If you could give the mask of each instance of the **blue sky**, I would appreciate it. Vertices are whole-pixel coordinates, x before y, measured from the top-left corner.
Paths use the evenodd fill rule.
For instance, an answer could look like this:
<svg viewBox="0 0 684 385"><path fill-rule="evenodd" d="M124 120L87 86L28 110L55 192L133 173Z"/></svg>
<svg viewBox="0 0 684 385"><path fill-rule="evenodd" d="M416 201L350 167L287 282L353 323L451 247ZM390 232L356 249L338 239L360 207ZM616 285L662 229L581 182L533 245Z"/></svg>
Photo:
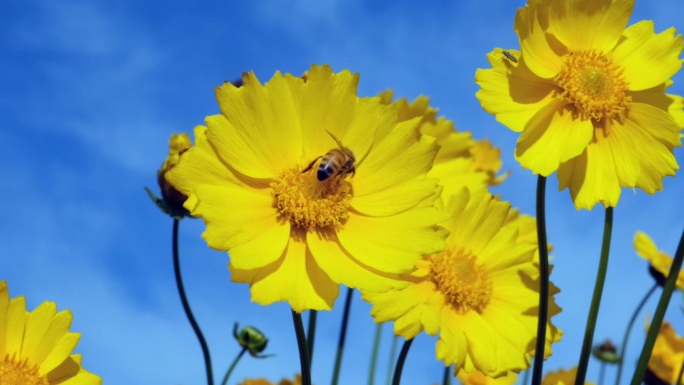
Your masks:
<svg viewBox="0 0 684 385"><path fill-rule="evenodd" d="M486 137L502 150L504 168L514 173L496 192L526 213L533 214L536 176L518 166L512 155L517 136L481 109L474 95L478 88L473 80L476 68L487 67L485 55L495 47L519 48L513 25L514 11L525 2L507 0L415 3L410 1L270 0L208 2L64 1L6 1L0 4L0 141L5 161L0 169L4 219L0 224L0 279L7 280L11 295L25 295L30 309L47 299L74 313L72 330L83 333L77 351L84 355L84 367L102 376L107 384L202 384L204 371L199 347L181 309L174 283L170 251L171 222L150 203L142 187L156 187L156 171L165 157L170 133L188 131L218 110L212 88L251 69L264 82L277 70L300 74L313 63L329 63L336 72L345 69L361 73L359 95L370 96L391 87L399 97L429 96L439 112L479 139ZM210 343L217 381L238 351L231 334L234 321L260 328L271 338L267 352L278 356L265 360L243 359L232 380L263 376L275 381L300 371L289 311L284 303L264 308L249 302L248 286L230 283L226 255L209 249L200 237L204 227L200 220L181 222L181 257L186 286L194 311ZM607 283L596 332L597 343L607 337L618 343L632 310L653 282L646 272L647 263L636 256L631 243L636 230L646 231L663 251L674 252L684 224L684 181L666 177L664 191L653 196L624 189L616 214ZM567 191L557 192L555 175L547 183L547 222L555 267L552 281L563 290L556 299L564 311L553 320L565 331L564 340L554 346L554 354L545 365L546 371L576 365L597 267L604 209L575 211ZM341 383L364 383L374 326L368 315L370 307L355 296ZM332 312L320 313L313 370L314 384L329 382L344 296ZM443 365L434 359L435 339L421 334L413 345L404 374L407 385L439 382ZM680 0L638 1L632 20L653 19L658 32L672 26L684 31L684 6ZM628 382L643 336L644 314L639 318L628 353ZM681 294L676 294L666 317L684 335ZM390 342L390 328L385 326L378 379L383 383ZM670 92L684 95L684 75L678 74ZM599 364L591 362L588 379L597 380ZM652 314L658 299L652 298L645 311ZM608 369L605 383L612 383L613 371ZM681 165L682 149L674 150Z"/></svg>

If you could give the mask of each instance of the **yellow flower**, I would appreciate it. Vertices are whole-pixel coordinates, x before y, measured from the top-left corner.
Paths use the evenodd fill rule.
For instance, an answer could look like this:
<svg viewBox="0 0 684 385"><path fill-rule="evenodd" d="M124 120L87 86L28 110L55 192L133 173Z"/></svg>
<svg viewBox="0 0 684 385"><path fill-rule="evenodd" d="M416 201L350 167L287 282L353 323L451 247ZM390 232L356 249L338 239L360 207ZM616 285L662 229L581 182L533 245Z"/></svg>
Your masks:
<svg viewBox="0 0 684 385"><path fill-rule="evenodd" d="M657 248L653 241L643 232L637 232L635 236L634 246L638 255L649 262L654 269L663 276L663 281L666 279L670 271L673 260L669 255L657 249ZM677 279L676 287L681 290L684 290L684 271L681 271Z"/></svg>
<svg viewBox="0 0 684 385"><path fill-rule="evenodd" d="M507 223L510 213L510 204L497 200L484 190L472 194L464 187L458 194L453 196L445 208L451 218L443 224L451 233L447 239L447 251L426 256L417 262L415 271L403 278L412 284L403 289L382 293L363 293L363 297L373 305L371 313L376 322L394 321L394 333L408 339L414 337L422 331L432 335L440 334L436 347L437 357L448 365L453 364L469 373L477 370L490 377L501 377L508 371L519 371L529 366L529 356L535 347L539 295L538 268L533 261L537 245L528 241L528 237L519 235L519 225ZM558 313L552 307L550 314Z"/></svg>
<svg viewBox="0 0 684 385"><path fill-rule="evenodd" d="M608 206L617 206L622 187L638 187L651 194L662 189L662 179L679 169L672 149L681 145L679 132L684 122L681 97L665 94L666 88L673 83L669 80L681 67L680 56L684 43L672 28L655 35L652 21L642 21L626 28L635 0L529 0L526 7L518 10L514 24L523 51L508 50L517 59L517 63L506 58L499 47L487 56L493 68L476 70L476 82L482 87L477 96L485 110L495 115L497 120L515 132L520 132L515 155L520 164L538 174L547 176L558 170L559 189L569 188L575 207L591 209L598 202Z"/></svg>
<svg viewBox="0 0 684 385"><path fill-rule="evenodd" d="M263 378L253 380L249 379L244 380L240 385L275 385L275 384ZM282 379L277 385L302 385L302 379L300 374L296 374L293 382L287 379Z"/></svg>
<svg viewBox="0 0 684 385"><path fill-rule="evenodd" d="M309 309L331 309L339 291L339 284L371 291L383 291L407 285L393 275L409 271L420 255L442 251L447 231L437 226L443 215L434 206L438 180L427 177L438 149L434 138L417 134L418 118L398 123L396 106L381 104L379 98L358 98L356 94L358 76L346 71L336 74L327 66L312 66L305 80L297 76L277 74L263 86L252 72L243 76L244 85L238 89L228 82L215 90L222 114L206 117L207 127L195 128L196 144L182 156L181 162L166 175L169 180L179 191L189 196L184 206L195 216L203 218L207 227L203 236L211 248L229 252L232 281L251 284L252 301L265 305L286 300L297 313ZM356 157L355 172L343 173L319 180L320 157L337 148L335 137Z"/></svg>
<svg viewBox="0 0 684 385"><path fill-rule="evenodd" d="M169 143L169 155L165 160L161 168L157 173L158 183L163 198L168 207L175 211L179 211L183 209L183 204L187 198L186 196L175 189L165 178L167 172L177 165L179 163L181 154L188 150L191 146L191 142L188 133L172 134Z"/></svg>
<svg viewBox="0 0 684 385"><path fill-rule="evenodd" d="M574 385L577 373L577 367L572 367L574 368L568 370L560 369L558 371L547 373L547 374L542 381L542 385ZM594 383L590 382L585 382L586 385L594 385Z"/></svg>
<svg viewBox="0 0 684 385"><path fill-rule="evenodd" d="M457 132L453 122L443 117L436 118L437 110L429 106L429 98L420 96L410 103L405 97L394 102L398 108L399 120L403 121L421 117L420 129L422 133L435 137L440 148L435 159L434 165L428 174L428 176L440 179L440 183L444 188L442 195L447 197L457 193L463 186L468 187L471 192L475 192L481 189L501 183L509 174L496 175L501 168L500 150L486 140L478 141L474 140L470 132ZM388 90L380 94L381 99L386 105L392 102L392 91Z"/></svg>
<svg viewBox="0 0 684 385"><path fill-rule="evenodd" d="M458 370L457 376L462 385L512 385L516 382L517 376L514 372L509 372L504 376L498 378L494 378L485 376L482 372L477 371L470 373L468 373L463 370Z"/></svg>
<svg viewBox="0 0 684 385"><path fill-rule="evenodd" d="M57 312L55 302L44 302L31 312L26 311L25 297L21 296L10 299L6 281L0 281L0 384L44 385L71 384L87 385L94 384L102 384L101 378L84 370L81 365L81 355L71 355L80 337L80 333L68 332L73 317L69 310Z"/></svg>
<svg viewBox="0 0 684 385"><path fill-rule="evenodd" d="M663 322L655 343L648 365L648 370L665 382L669 384L675 384L684 360L684 337L677 336L671 325L667 322ZM684 384L684 381L680 383Z"/></svg>

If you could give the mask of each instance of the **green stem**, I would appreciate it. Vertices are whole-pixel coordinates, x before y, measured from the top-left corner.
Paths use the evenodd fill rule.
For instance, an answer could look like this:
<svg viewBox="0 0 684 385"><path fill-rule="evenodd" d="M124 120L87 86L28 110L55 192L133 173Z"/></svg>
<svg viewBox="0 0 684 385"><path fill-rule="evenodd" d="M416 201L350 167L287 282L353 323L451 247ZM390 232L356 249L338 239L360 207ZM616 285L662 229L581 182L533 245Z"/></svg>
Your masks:
<svg viewBox="0 0 684 385"><path fill-rule="evenodd" d="M307 350L307 343L302 320L301 315L293 310L292 311L292 316L297 340L300 359L301 372L302 380L302 385L311 385L310 367L309 360L309 354Z"/></svg>
<svg viewBox="0 0 684 385"><path fill-rule="evenodd" d="M201 347L204 359L207 379L207 384L212 385L214 384L211 361L208 346L191 310L189 303L187 299L181 275L179 258L178 243L178 238L179 220L174 218L173 226L172 247L175 278L179 294L184 311L190 323L192 328L196 335Z"/></svg>
<svg viewBox="0 0 684 385"><path fill-rule="evenodd" d="M412 338L405 341L400 352L395 369L393 378L392 385L400 385L401 377L403 369L404 364L409 350L414 339Z"/></svg>
<svg viewBox="0 0 684 385"><path fill-rule="evenodd" d="M375 328L374 341L371 359L370 364L368 382L369 385L373 385L375 376L378 355L381 337L383 325L382 323L377 323Z"/></svg>
<svg viewBox="0 0 684 385"><path fill-rule="evenodd" d="M682 379L684 372L684 362L682 362L682 365L678 374L677 383L676 381L675 385L679 385L682 383Z"/></svg>
<svg viewBox="0 0 684 385"><path fill-rule="evenodd" d="M316 325L317 315L317 310L309 310L309 314L307 336L307 342L309 358L309 364L311 367L313 356L314 342Z"/></svg>
<svg viewBox="0 0 684 385"><path fill-rule="evenodd" d="M601 253L598 272L595 284L593 296L587 321L583 343L575 381L575 385L584 385L587 370L592 347L594 333L599 309L607 270L613 222L613 207L607 207L605 213L604 229Z"/></svg>
<svg viewBox="0 0 684 385"><path fill-rule="evenodd" d="M450 382L451 377L450 373L451 371L451 367L450 365L445 367L443 376L443 380L442 384L445 385L450 385L451 380Z"/></svg>
<svg viewBox="0 0 684 385"><path fill-rule="evenodd" d="M539 257L540 280L539 295L539 304L535 358L533 362L533 372L532 383L536 385L541 384L546 340L546 329L548 317L549 277L549 267L545 217L545 190L546 178L540 175L538 178L536 197L536 216Z"/></svg>
<svg viewBox="0 0 684 385"><path fill-rule="evenodd" d="M664 316L676 285L677 280L684 258L684 233L683 233L673 260L671 268L665 284L651 324L633 377L631 383L633 385L639 385L643 380L654 344L661 327Z"/></svg>
<svg viewBox="0 0 684 385"><path fill-rule="evenodd" d="M392 376L394 369L394 365L396 353L399 337L395 336L394 335L392 342L390 350L390 359L388 365L387 373L386 378L386 385L390 385L391 383Z"/></svg>
<svg viewBox="0 0 684 385"><path fill-rule="evenodd" d="M621 351L619 360L615 385L619 385L622 373L623 366L626 355L626 350L629 337L631 330L636 319L641 310L647 301L657 288L659 284L655 283L651 289L647 293L643 298L635 310L631 317L624 335L622 343L620 346Z"/></svg>
<svg viewBox="0 0 684 385"><path fill-rule="evenodd" d="M234 369L237 365L237 364L247 350L248 349L243 347L239 353L234 360L224 376L221 385L226 385L231 374Z"/></svg>
<svg viewBox="0 0 684 385"><path fill-rule="evenodd" d="M354 289L348 288L346 297L345 304L339 338L332 381L332 385L337 385L339 379L339 375L346 336L351 303L353 291Z"/></svg>

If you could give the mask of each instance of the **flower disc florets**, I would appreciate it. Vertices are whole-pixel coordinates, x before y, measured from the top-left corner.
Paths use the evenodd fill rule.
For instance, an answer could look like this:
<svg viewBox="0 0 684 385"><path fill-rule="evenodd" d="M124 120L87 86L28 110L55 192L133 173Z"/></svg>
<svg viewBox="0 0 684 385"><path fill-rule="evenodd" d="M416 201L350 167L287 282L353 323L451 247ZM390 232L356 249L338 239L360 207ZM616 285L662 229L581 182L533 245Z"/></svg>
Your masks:
<svg viewBox="0 0 684 385"><path fill-rule="evenodd" d="M557 83L563 90L562 96L575 106L583 119L589 119L600 120L604 118L617 119L624 117L631 101L631 97L627 96L628 85L623 75L624 70L609 59L603 54L595 50L585 50L572 53L564 57L564 62L559 73L556 78Z"/></svg>
<svg viewBox="0 0 684 385"><path fill-rule="evenodd" d="M484 266L478 264L475 256L461 250L452 250L429 257L431 264L431 278L440 292L444 294L446 300L457 313L464 314L471 310L481 313L489 303L492 291L492 285Z"/></svg>
<svg viewBox="0 0 684 385"><path fill-rule="evenodd" d="M305 228L339 226L348 218L348 210L352 196L351 184L343 178L333 177L321 182L317 179L315 173L316 167L312 167L312 171L302 172L300 167L294 167L287 170L280 176L271 182L272 194L274 198L274 203L282 218L289 220L296 227Z"/></svg>
<svg viewBox="0 0 684 385"><path fill-rule="evenodd" d="M14 355L10 356L8 353L0 363L0 384L13 384L36 385L48 385L49 383L44 376L39 375L39 368L34 364L30 363L28 359L19 360L18 361Z"/></svg>

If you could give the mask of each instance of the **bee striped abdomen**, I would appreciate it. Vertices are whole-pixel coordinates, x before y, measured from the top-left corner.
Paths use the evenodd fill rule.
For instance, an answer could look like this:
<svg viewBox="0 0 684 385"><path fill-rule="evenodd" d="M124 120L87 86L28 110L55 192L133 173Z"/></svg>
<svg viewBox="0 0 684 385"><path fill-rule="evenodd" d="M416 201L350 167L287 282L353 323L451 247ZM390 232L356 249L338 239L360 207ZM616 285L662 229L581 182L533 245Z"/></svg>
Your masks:
<svg viewBox="0 0 684 385"><path fill-rule="evenodd" d="M318 168L317 173L317 178L320 182L326 180L335 174L339 173L343 168L346 162L346 157L341 151L336 149L331 150L323 156Z"/></svg>

